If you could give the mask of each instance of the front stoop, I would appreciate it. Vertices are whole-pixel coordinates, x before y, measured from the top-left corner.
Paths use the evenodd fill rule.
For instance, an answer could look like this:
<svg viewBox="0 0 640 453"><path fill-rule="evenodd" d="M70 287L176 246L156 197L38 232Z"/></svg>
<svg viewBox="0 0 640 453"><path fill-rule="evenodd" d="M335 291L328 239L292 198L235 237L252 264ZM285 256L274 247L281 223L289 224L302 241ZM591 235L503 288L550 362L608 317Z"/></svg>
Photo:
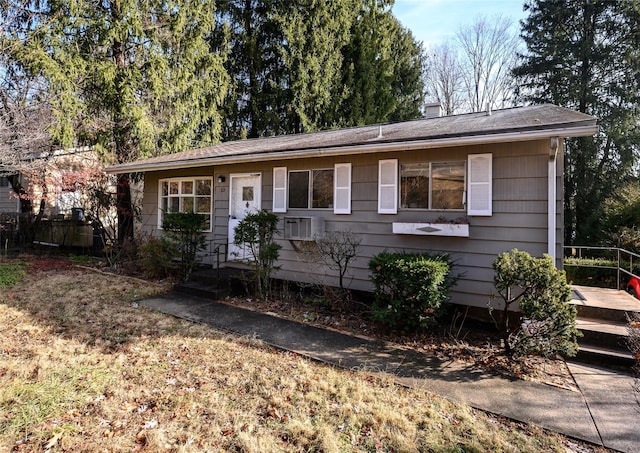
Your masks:
<svg viewBox="0 0 640 453"><path fill-rule="evenodd" d="M226 267L218 269L202 269L193 273L189 281L176 284L173 288L176 292L213 300L220 300L237 293L241 289L244 270Z"/></svg>
<svg viewBox="0 0 640 453"><path fill-rule="evenodd" d="M640 302L625 292L612 289L578 287L578 294L582 297L576 298L570 302L577 308L577 327L583 335L578 341L579 351L574 360L598 365L614 367L629 370L635 363L634 358L627 346L628 331L627 326L628 316L634 312L640 313Z"/></svg>

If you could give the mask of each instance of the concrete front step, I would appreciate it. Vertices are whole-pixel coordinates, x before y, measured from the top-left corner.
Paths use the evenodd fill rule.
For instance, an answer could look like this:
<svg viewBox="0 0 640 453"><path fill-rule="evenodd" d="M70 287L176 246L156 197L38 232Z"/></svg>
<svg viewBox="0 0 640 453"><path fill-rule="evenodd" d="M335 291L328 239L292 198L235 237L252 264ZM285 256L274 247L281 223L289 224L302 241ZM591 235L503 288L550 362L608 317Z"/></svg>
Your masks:
<svg viewBox="0 0 640 453"><path fill-rule="evenodd" d="M219 287L215 284L205 283L198 281L190 281L176 284L174 287L174 291L181 293L199 297L208 299L217 300L223 299L231 294L230 288L227 286L223 287Z"/></svg>
<svg viewBox="0 0 640 453"><path fill-rule="evenodd" d="M579 286L573 285L573 298L569 303L575 306L579 317L607 320L621 322L625 323L629 314L635 313L640 313L640 301L624 291L620 291L613 289Z"/></svg>

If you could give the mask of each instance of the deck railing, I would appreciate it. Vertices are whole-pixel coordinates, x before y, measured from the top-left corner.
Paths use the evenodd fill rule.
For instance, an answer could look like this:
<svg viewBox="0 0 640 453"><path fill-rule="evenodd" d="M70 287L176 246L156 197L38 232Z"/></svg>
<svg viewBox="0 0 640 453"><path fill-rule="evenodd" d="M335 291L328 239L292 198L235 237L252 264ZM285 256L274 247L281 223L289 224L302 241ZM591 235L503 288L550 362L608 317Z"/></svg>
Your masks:
<svg viewBox="0 0 640 453"><path fill-rule="evenodd" d="M616 247L567 246L564 246L564 258L571 257L585 261L583 263L575 264L571 264L572 266L615 270L617 275L617 290L624 289L624 284L629 278L634 277L640 278L640 255L624 249Z"/></svg>

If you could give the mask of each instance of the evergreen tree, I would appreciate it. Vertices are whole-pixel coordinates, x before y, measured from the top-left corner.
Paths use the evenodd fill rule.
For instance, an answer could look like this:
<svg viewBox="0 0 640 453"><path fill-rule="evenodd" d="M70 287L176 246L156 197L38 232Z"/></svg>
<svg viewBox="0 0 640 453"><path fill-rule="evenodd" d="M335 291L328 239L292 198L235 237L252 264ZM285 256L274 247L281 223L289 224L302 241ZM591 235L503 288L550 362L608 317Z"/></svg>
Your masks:
<svg viewBox="0 0 640 453"><path fill-rule="evenodd" d="M393 1L385 0L364 0L351 29L351 40L345 51L343 71L343 82L349 91L343 107L347 125L360 125L393 120L399 121L418 117L424 101L424 87L423 74L425 59L420 42L415 41L410 31L402 27L391 11Z"/></svg>
<svg viewBox="0 0 640 453"><path fill-rule="evenodd" d="M309 0L304 2L290 2L288 8L283 10L280 16L280 22L284 32L285 41L283 45L288 84L290 88L290 100L293 132L307 132L344 126L346 119L342 113L342 104L350 91L342 82L342 70L344 59L343 50L350 40L350 29L358 11L359 0Z"/></svg>
<svg viewBox="0 0 640 453"><path fill-rule="evenodd" d="M227 0L219 4L217 29L212 41L213 47L219 49L228 41L230 56L225 66L233 81L224 106L224 139L233 139L305 132L324 129L419 117L424 95L422 74L424 58L421 46L391 13L389 0L304 0L297 2L280 2L273 0Z"/></svg>
<svg viewBox="0 0 640 453"><path fill-rule="evenodd" d="M634 171L637 162L640 112L638 103L640 75L640 2L636 0L609 1L605 0L530 0L524 5L530 14L522 24L522 36L528 49L514 73L519 80L522 99L534 103L550 102L596 116L600 126L600 133L594 137L572 139L567 141L565 152L565 244L579 243L594 244L602 241L600 221L603 200L613 193Z"/></svg>
<svg viewBox="0 0 640 453"><path fill-rule="evenodd" d="M280 2L273 0L223 0L218 3L218 24L212 39L213 47L221 50L228 47L230 57L225 63L225 68L231 78L231 85L227 91L223 109L224 122L223 138L227 140L275 135L288 132L285 122L286 95L285 74L282 51L283 31L278 20L278 9Z"/></svg>
<svg viewBox="0 0 640 453"><path fill-rule="evenodd" d="M149 155L186 149L197 140L208 142L219 138L221 129L218 109L228 80L222 66L223 56L210 52L206 38L214 26L214 2L192 2L185 0L162 1L158 0L61 0L33 4L35 14L21 31L13 35L13 60L30 72L43 78L46 82L56 120L49 131L56 142L65 147L80 144L93 145L114 162L121 163ZM117 203L119 222L119 241L133 236L133 215L128 174L121 174L118 181Z"/></svg>

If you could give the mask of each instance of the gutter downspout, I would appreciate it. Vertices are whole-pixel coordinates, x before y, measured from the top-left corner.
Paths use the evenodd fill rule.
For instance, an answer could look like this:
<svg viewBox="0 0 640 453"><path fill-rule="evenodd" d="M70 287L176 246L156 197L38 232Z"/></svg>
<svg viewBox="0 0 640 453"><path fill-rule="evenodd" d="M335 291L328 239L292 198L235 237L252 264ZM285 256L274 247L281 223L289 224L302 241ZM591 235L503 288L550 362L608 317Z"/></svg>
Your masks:
<svg viewBox="0 0 640 453"><path fill-rule="evenodd" d="M556 265L556 220L557 216L556 209L557 181L556 183L557 171L556 166L557 160L557 156L559 145L559 137L551 137L550 142L548 169L548 253L553 259L554 265Z"/></svg>

